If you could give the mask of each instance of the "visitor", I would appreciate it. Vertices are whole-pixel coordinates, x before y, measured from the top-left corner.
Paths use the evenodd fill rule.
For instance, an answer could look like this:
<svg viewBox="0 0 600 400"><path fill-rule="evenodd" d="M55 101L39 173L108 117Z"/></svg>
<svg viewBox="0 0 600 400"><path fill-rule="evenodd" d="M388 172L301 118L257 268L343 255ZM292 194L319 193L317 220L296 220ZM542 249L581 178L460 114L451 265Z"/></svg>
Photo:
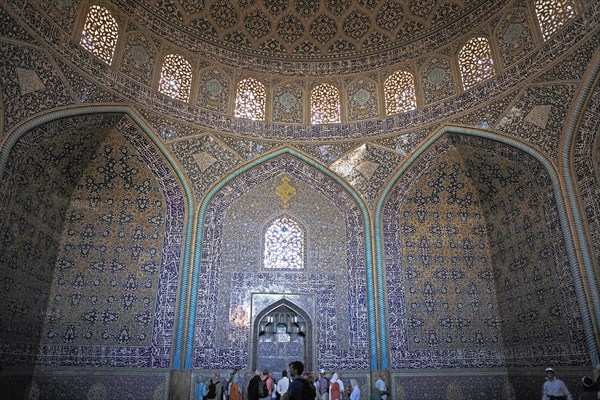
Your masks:
<svg viewBox="0 0 600 400"><path fill-rule="evenodd" d="M343 382L339 377L338 372L334 373L330 381L330 383L329 400L342 400L342 394L344 390L344 387Z"/></svg>
<svg viewBox="0 0 600 400"><path fill-rule="evenodd" d="M378 380L375 383L375 387L379 389L381 395L381 399L383 400L387 400L388 395L387 386L385 382L385 377L383 373L381 373Z"/></svg>
<svg viewBox="0 0 600 400"><path fill-rule="evenodd" d="M282 372L282 376L280 380L278 381L276 390L280 398L286 393L287 393L290 382L290 381L287 375L287 371L285 370L283 371Z"/></svg>
<svg viewBox="0 0 600 400"><path fill-rule="evenodd" d="M240 380L239 369L236 368L231 374L228 381L229 395L229 400L243 400L242 394L242 390L240 386Z"/></svg>
<svg viewBox="0 0 600 400"><path fill-rule="evenodd" d="M253 377L249 381L247 390L248 394L248 400L258 400L260 399L259 388L259 383L261 380L261 374L259 370L255 370Z"/></svg>
<svg viewBox="0 0 600 400"><path fill-rule="evenodd" d="M360 390L357 382L356 379L351 379L350 382L351 393L350 394L350 400L360 400Z"/></svg>
<svg viewBox="0 0 600 400"><path fill-rule="evenodd" d="M544 382L543 387L543 395L542 400L572 400L572 396L570 392L567 387L562 380L556 378L554 369L549 367L545 371L546 382Z"/></svg>
<svg viewBox="0 0 600 400"><path fill-rule="evenodd" d="M330 382L326 375L326 371L322 369L320 371L319 388L320 400L329 400L329 388Z"/></svg>

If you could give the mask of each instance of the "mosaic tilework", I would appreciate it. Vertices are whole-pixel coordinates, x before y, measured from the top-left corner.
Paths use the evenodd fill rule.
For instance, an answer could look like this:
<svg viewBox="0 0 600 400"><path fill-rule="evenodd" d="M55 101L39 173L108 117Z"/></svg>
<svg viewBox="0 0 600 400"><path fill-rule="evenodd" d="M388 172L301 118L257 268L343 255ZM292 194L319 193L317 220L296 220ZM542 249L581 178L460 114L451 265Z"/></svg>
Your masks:
<svg viewBox="0 0 600 400"><path fill-rule="evenodd" d="M221 144L211 136L208 135L200 137L183 140L170 143L171 150L177 157L184 168L187 176L192 183L197 200L199 203L210 186L216 182L228 172L235 168L241 161L239 157L232 151Z"/></svg>
<svg viewBox="0 0 600 400"><path fill-rule="evenodd" d="M93 156L82 177L75 177L73 200L65 211L65 226L57 261L52 291L65 285L68 296L51 295L44 333L45 340L36 357L37 364L58 365L169 367L170 354L183 229L183 197L177 183L157 151L142 135L129 119L122 119L115 127L109 138ZM60 133L63 126L78 133L65 136L69 140L63 144L51 140L40 141L45 150L47 163L67 160L85 167L84 159L75 153L88 154L81 148L92 135L85 135L79 120L75 118L50 124ZM18 355L37 350L16 344L11 349L14 362L21 363ZM53 175L65 179L70 175L63 171ZM87 215L91 209L105 211L91 216ZM107 241L106 237L120 237L120 242ZM38 141L23 141L34 148ZM62 220L56 218L45 223L55 224ZM151 174L146 165L155 166Z"/></svg>
<svg viewBox="0 0 600 400"><path fill-rule="evenodd" d="M422 67L420 72L424 95L424 100L426 104L454 95L456 91L455 85L453 81L453 76L451 66L451 61L445 57L435 56L434 58L428 59Z"/></svg>
<svg viewBox="0 0 600 400"><path fill-rule="evenodd" d="M362 217L359 208L339 186L309 166L290 156L283 156L269 161L238 177L218 193L209 206L205 217L203 252L200 268L200 281L194 352L194 367L199 368L231 368L236 365L245 368L248 362L248 339L250 331L249 304L251 293L314 293L317 297L316 335L318 339L318 368L355 370L368 368L368 348L366 304L366 279ZM284 173L291 177L291 185L296 186L298 193L285 211L293 215L302 215L302 220L308 231L308 269L307 273L269 272L260 271L260 224L282 209L281 201L274 192ZM332 214L332 205L339 211ZM223 292L222 287L231 288ZM340 280L343 275L348 281Z"/></svg>
<svg viewBox="0 0 600 400"><path fill-rule="evenodd" d="M451 123L456 124L476 127L486 129L493 129L500 120L510 105L519 94L519 91L515 90L490 104L471 111L455 119L451 120Z"/></svg>
<svg viewBox="0 0 600 400"><path fill-rule="evenodd" d="M568 108L577 88L577 85L549 85L545 86L531 86L516 100L506 114L496 125L497 130L520 137L543 150L554 162L558 163L558 152L559 136L562 131Z"/></svg>
<svg viewBox="0 0 600 400"><path fill-rule="evenodd" d="M2 8L0 8L0 37L12 39L29 43L36 44L36 42L30 34Z"/></svg>
<svg viewBox="0 0 600 400"><path fill-rule="evenodd" d="M351 142L342 143L336 142L338 143L326 144L298 145L294 146L296 147L310 156L315 159L326 165L330 164L336 160L344 153L356 145L355 143Z"/></svg>
<svg viewBox="0 0 600 400"><path fill-rule="evenodd" d="M81 118L47 125L36 129L22 138L14 147L2 179L0 189L0 225L1 237L0 246L1 282L3 295L0 299L2 309L0 325L0 335L3 340L1 364L29 364L33 362L42 333L44 321L42 316L46 313L49 294L63 228L68 206L68 199L93 149L106 134L106 130L118 121L119 116L105 116ZM97 135L91 134L96 130L101 131ZM67 158L67 154L72 157L73 162ZM53 177L61 176L62 180Z"/></svg>
<svg viewBox="0 0 600 400"><path fill-rule="evenodd" d="M434 31L432 20L437 24L447 24L472 12L484 15L478 8L480 1L472 1L460 7L456 4L444 5L440 2L440 6L430 9L433 13L428 12L410 15L404 12L404 7L395 1L363 0L349 9L351 2L347 0L327 1L324 7L316 0L279 1L257 2L253 1L226 2L222 4L212 5L197 2L193 8L187 2L170 0L155 2L139 1L140 5L154 13L153 19L162 19L171 26L175 26L182 30L178 34L182 39L188 35L201 39L209 36L221 42L218 47L223 47L222 42L237 44L228 41L229 32L244 38L244 46L253 52L262 49L266 43L275 41L281 44L281 54L289 57L298 41L304 43L318 54L326 55L332 44L342 42L350 44L342 51L333 53L343 55L356 54L356 50L366 37L383 36L383 31L403 43L409 42L417 37ZM397 35L404 23L419 20L420 30L403 30L403 35ZM183 22L199 15L205 15L203 24L188 24ZM212 35L210 30L202 30L206 26L219 26L225 32ZM381 43L374 42L364 46L365 50L375 50ZM387 45L394 44L389 39ZM479 21L466 18L469 21Z"/></svg>
<svg viewBox="0 0 600 400"><path fill-rule="evenodd" d="M525 55L534 49L534 39L530 27L526 9L515 9L503 17L496 28L496 34L503 63L506 65L512 64Z"/></svg>
<svg viewBox="0 0 600 400"><path fill-rule="evenodd" d="M111 131L99 141L73 190L65 218L64 233L62 237L50 296L49 313L45 329L45 343L79 345L94 343L109 346L148 346L152 337L153 315L160 260L161 232L164 228L164 204L160 188L142 159L120 134ZM55 143L56 148L64 148L65 144ZM118 245L110 238L118 238ZM81 137L82 142L88 137Z"/></svg>
<svg viewBox="0 0 600 400"><path fill-rule="evenodd" d="M168 398L168 391L169 379L168 375L158 375L147 372L143 373L120 372L119 374L101 373L96 372L92 374L88 371L59 371L43 370L36 373L31 384L28 398L34 400L74 399L107 400L129 399L136 400L164 400Z"/></svg>
<svg viewBox="0 0 600 400"><path fill-rule="evenodd" d="M406 155L410 153L430 135L442 127L434 126L415 130L403 135L393 136L375 140L372 142L394 150L401 154Z"/></svg>
<svg viewBox="0 0 600 400"><path fill-rule="evenodd" d="M589 362L586 352L571 279L557 279L570 276L553 194L549 179L539 164L528 156L494 142L455 136L451 139L446 137L435 143L398 181L385 209L383 218L385 250L390 346L392 368L526 366L555 362L557 355L561 355L561 362L570 365L583 365ZM562 304L558 309L549 306L530 310L529 304L537 304L536 297L548 295L539 291L536 281L543 287L550 284ZM521 208L499 210L497 203L502 201L506 204L522 204ZM511 272L524 263L531 266L528 275ZM499 235L512 238L491 247L488 242L497 241ZM547 231L538 223L535 234L530 225L540 220L546 222ZM514 330L528 345L516 345ZM512 332L498 330L500 318ZM543 266L553 264L554 269L543 276ZM428 209L435 204L446 207L442 212ZM504 275L511 280L509 285L495 279ZM462 240L464 229L472 222L472 230ZM513 222L521 211L523 215L522 223ZM492 192L496 187L504 187L502 194ZM475 302L469 293L478 293ZM436 224L438 219L447 223ZM433 265L428 270L423 265ZM494 203L485 199L494 198ZM466 343L461 337L466 334Z"/></svg>
<svg viewBox="0 0 600 400"><path fill-rule="evenodd" d="M600 106L600 86L596 86L589 103L583 115L575 141L573 160L576 173L576 181L582 200L591 240L593 244L593 250L597 265L600 265L600 155L600 118L599 114Z"/></svg>
<svg viewBox="0 0 600 400"><path fill-rule="evenodd" d="M79 0L42 0L39 2L42 10L50 16L59 24L59 26L67 32L70 32L73 27L78 8L81 1Z"/></svg>
<svg viewBox="0 0 600 400"><path fill-rule="evenodd" d="M502 370L492 374L481 375L475 374L468 376L461 375L455 376L449 375L447 370L436 374L410 375L392 374L392 395L394 399L403 400L506 400L537 399L541 397L541 391L544 379L542 368L533 372L533 376L508 374ZM565 377L560 371L558 377L566 383L575 400L582 393L581 376L576 374Z"/></svg>
<svg viewBox="0 0 600 400"><path fill-rule="evenodd" d="M348 111L348 119L352 121L364 119L374 118L378 116L377 94L376 83L370 80L359 79L359 80L353 82L346 88L348 99L347 103Z"/></svg>
<svg viewBox="0 0 600 400"><path fill-rule="evenodd" d="M470 10L467 14L448 25L441 31L418 40L408 42L404 45L379 54L371 54L365 57L359 57L348 60L320 61L307 64L301 61L269 59L269 63L262 59L251 56L246 57L242 56L235 49L212 45L207 42L199 40L197 34L188 34L184 26L175 18L168 21L161 19L139 3L135 3L123 0L114 0L114 4L124 16L130 16L141 22L156 34L162 37L169 37L174 44L209 59L219 59L232 66L250 70L289 75L339 74L363 71L399 61L409 56L413 57L449 41L471 30L472 26L477 25L489 18L493 17L501 8L503 2L489 1L483 2L480 6ZM402 37L406 38L410 31L401 27ZM174 25L180 25L181 29L173 29ZM418 32L412 32L421 34L426 33L422 30ZM307 65L312 71L306 70ZM308 42L304 42L310 45L315 45ZM382 43L373 43L377 45Z"/></svg>
<svg viewBox="0 0 600 400"><path fill-rule="evenodd" d="M281 85L277 86L274 90L272 106L273 110L273 114L272 118L274 122L301 123L304 121L304 109L303 111L304 93L301 87L291 83Z"/></svg>
<svg viewBox="0 0 600 400"><path fill-rule="evenodd" d="M600 44L600 33L598 33L583 44L548 71L541 74L535 80L535 82L550 82L568 80L578 80L582 78L592 58L594 53L598 48Z"/></svg>
<svg viewBox="0 0 600 400"><path fill-rule="evenodd" d="M66 79L77 102L86 103L119 102L119 97L113 93L112 93L84 78L71 67L59 60L57 63L63 75Z"/></svg>
<svg viewBox="0 0 600 400"><path fill-rule="evenodd" d="M152 74L152 68L155 63L158 51L153 42L148 38L149 32L131 32L127 34L125 48L121 66L121 70L133 78L146 85L150 85Z"/></svg>
<svg viewBox="0 0 600 400"><path fill-rule="evenodd" d="M68 92L50 61L43 52L35 49L4 42L0 42L0 53L4 55L5 62L0 67L0 85L4 102L4 128L6 132L17 123L36 113L58 106L72 103ZM18 68L34 71L41 81L45 89L31 93L22 94L17 72Z"/></svg>
<svg viewBox="0 0 600 400"><path fill-rule="evenodd" d="M281 143L278 143L262 141L248 140L237 137L221 135L214 135L236 152L238 156L246 160L251 160L276 148L281 146Z"/></svg>
<svg viewBox="0 0 600 400"><path fill-rule="evenodd" d="M361 194L367 204L372 207L376 199L377 194L391 174L401 162L404 158L401 154L370 144L364 144L351 151L334 162L330 166L331 170L341 176Z"/></svg>
<svg viewBox="0 0 600 400"><path fill-rule="evenodd" d="M217 112L226 113L228 109L228 104L230 81L227 76L217 69L210 68L201 72L199 82L198 106Z"/></svg>

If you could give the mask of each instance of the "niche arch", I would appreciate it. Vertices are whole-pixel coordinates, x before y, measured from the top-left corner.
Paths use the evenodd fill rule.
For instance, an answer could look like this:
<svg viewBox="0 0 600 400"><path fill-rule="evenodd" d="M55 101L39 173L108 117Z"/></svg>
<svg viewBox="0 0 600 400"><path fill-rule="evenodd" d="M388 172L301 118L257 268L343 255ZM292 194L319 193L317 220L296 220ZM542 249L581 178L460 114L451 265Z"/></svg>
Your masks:
<svg viewBox="0 0 600 400"><path fill-rule="evenodd" d="M519 140L493 132L459 126L445 126L427 139L405 162L396 172L381 191L375 210L375 246L378 250L376 254L376 273L378 281L378 298L386 299L385 290L383 256L386 250L383 246L383 210L392 190L407 170L421 157L431 157L428 150L448 134L467 137L471 136L503 144L509 148L523 152L539 162L540 166L547 174L556 206L556 224L560 227L570 274L573 278L572 282L576 306L581 316L581 322L589 355L592 361L596 360L597 354L597 340L594 335L590 313L582 283L582 278L574 246L571 228L569 223L562 189L556 166L543 154L529 145ZM382 369L390 368L389 336L386 327L379 325L379 336L381 345ZM385 305L383 301L378 303L379 308L378 315L381 320L386 320L387 316Z"/></svg>
<svg viewBox="0 0 600 400"><path fill-rule="evenodd" d="M286 298L283 298L273 303L258 313L253 322L252 327L252 345L250 365L252 365L252 370L262 369L265 367L258 364L259 356L259 343L258 339L262 332L270 326L276 327L280 324L286 324L288 328L294 329L294 324L298 324L299 333L303 333L304 341L304 358L299 360L305 364L305 371L312 371L316 369L314 362L316 360L315 353L313 321L309 314L298 305ZM288 321L274 321L266 324L264 320L277 311L286 309L300 317L303 323ZM285 368L290 361L296 361L291 359L286 361ZM281 371L270 371L278 374Z"/></svg>
<svg viewBox="0 0 600 400"><path fill-rule="evenodd" d="M113 129L125 138L147 163L155 163L164 165L164 176L155 176L158 185L162 187L163 193L170 192L170 197L165 196L167 209L172 207L183 210L193 210L191 190L183 173L174 161L158 136L129 106L95 105L93 106L76 106L40 113L26 120L12 129L3 142L0 152L0 175L5 173L12 151L23 151L20 140L31 132L49 127L45 135L52 134L55 125L62 121L78 126L77 121L93 130ZM167 304L176 303L179 287L187 287L186 268L189 257L191 230L192 224L188 221L192 214L187 213L188 223L183 219L165 217L172 230L165 229L163 233L163 249L172 247L166 253L159 267L164 273L164 278L178 284L169 286L156 308L159 312L154 313L155 324L166 327L150 337L152 344L143 355L129 358L128 362L155 368L173 367L173 357L181 343L177 338L177 330L183 331L181 325L175 325L177 308L172 308L166 312L161 311L169 308ZM129 351L126 343L104 347L106 351L101 354L95 353L90 355L89 362L106 364L115 362L109 358L111 351ZM84 353L88 347L81 341L72 345ZM96 120L104 121L105 125L96 125ZM163 289L165 283L162 279L158 285ZM171 246L172 243L180 243L177 247Z"/></svg>

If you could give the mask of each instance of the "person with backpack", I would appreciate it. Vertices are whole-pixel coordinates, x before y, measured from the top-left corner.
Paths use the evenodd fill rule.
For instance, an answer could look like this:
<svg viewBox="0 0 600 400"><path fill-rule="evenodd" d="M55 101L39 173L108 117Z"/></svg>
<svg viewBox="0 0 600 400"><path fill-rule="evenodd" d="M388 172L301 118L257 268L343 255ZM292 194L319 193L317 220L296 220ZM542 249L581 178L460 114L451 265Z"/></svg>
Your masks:
<svg viewBox="0 0 600 400"><path fill-rule="evenodd" d="M288 388L288 392L283 395L282 400L314 400L316 393L315 385L307 379L302 377L304 370L304 366L302 362L298 361L295 361L289 364L290 373L292 380Z"/></svg>
<svg viewBox="0 0 600 400"><path fill-rule="evenodd" d="M248 386L248 400L259 400L260 398L260 392L259 383L261 382L260 371L256 370L253 377L250 380Z"/></svg>
<svg viewBox="0 0 600 400"><path fill-rule="evenodd" d="M194 388L194 399L197 400L206 400L206 396L208 392L206 384L202 381L201 377L199 377Z"/></svg>
<svg viewBox="0 0 600 400"><path fill-rule="evenodd" d="M274 387L272 378L271 374L268 370L264 370L259 382L259 400L270 400L272 391Z"/></svg>
<svg viewBox="0 0 600 400"><path fill-rule="evenodd" d="M221 400L222 396L222 382L221 382L219 373L215 373L214 377L209 381L207 394L206 396L207 400Z"/></svg>

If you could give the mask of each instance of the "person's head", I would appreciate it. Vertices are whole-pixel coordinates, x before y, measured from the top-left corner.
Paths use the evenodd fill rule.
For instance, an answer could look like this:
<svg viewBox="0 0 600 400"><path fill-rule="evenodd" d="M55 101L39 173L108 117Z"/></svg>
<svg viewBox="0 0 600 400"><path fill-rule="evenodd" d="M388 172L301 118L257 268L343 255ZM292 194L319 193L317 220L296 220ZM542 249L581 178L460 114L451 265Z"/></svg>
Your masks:
<svg viewBox="0 0 600 400"><path fill-rule="evenodd" d="M283 370L285 371L282 371L282 377L287 377L287 370Z"/></svg>
<svg viewBox="0 0 600 400"><path fill-rule="evenodd" d="M326 371L323 369L320 370L320 374L323 378L326 374Z"/></svg>
<svg viewBox="0 0 600 400"><path fill-rule="evenodd" d="M264 369L263 371L263 375L266 376L268 376L269 372L269 371L268 369Z"/></svg>
<svg viewBox="0 0 600 400"><path fill-rule="evenodd" d="M548 367L550 368L546 368L545 373L546 379L547 377L550 381L551 380L555 377L555 373L553 369L553 368Z"/></svg>
<svg viewBox="0 0 600 400"><path fill-rule="evenodd" d="M255 370L254 375L259 375L260 376L261 375L261 371L259 370Z"/></svg>
<svg viewBox="0 0 600 400"><path fill-rule="evenodd" d="M301 376L304 371L304 366L302 362L298 361L294 361L289 364L289 366L290 372L293 378L294 377Z"/></svg>
<svg viewBox="0 0 600 400"><path fill-rule="evenodd" d="M351 379L350 382L352 389L356 388L354 387L358 388L358 381L357 383L356 379Z"/></svg>

